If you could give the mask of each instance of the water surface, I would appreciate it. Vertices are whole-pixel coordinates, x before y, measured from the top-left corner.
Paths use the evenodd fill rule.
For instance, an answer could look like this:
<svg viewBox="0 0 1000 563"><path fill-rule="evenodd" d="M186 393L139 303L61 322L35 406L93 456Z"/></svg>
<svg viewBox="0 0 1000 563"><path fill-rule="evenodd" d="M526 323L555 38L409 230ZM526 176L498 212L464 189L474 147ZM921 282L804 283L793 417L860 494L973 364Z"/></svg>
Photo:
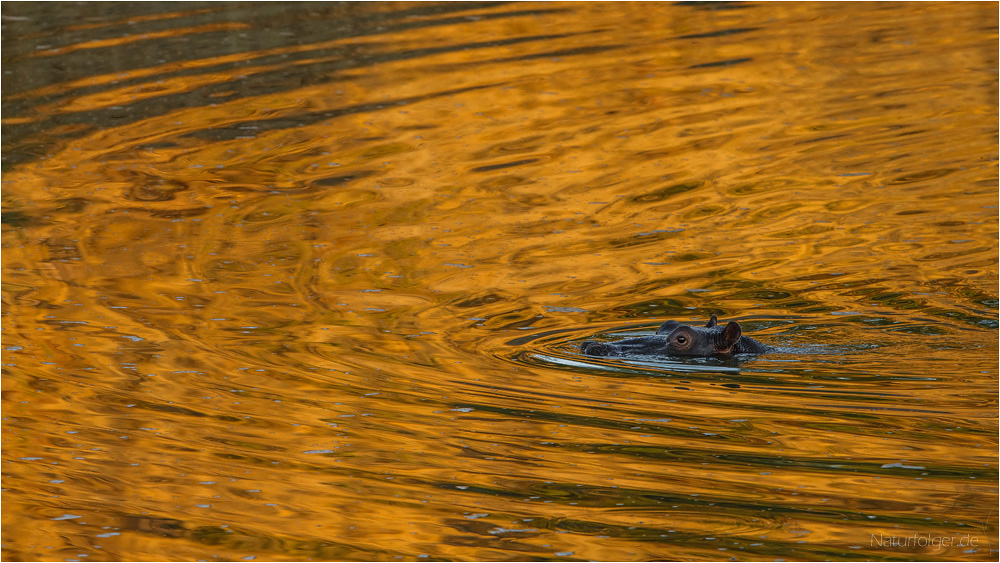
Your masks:
<svg viewBox="0 0 1000 563"><path fill-rule="evenodd" d="M3 558L9 560L995 560L997 556L997 12L995 3L280 3L3 3ZM648 334L665 319L702 324L713 312L781 351L751 359L589 358L579 353L583 339Z"/></svg>

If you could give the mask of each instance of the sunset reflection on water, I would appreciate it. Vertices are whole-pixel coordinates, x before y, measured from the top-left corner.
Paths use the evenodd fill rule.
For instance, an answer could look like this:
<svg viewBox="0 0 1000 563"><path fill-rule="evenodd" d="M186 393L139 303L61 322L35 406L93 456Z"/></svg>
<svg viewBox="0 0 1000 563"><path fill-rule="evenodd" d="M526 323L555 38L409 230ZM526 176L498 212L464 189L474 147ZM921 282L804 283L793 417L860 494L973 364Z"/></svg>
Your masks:
<svg viewBox="0 0 1000 563"><path fill-rule="evenodd" d="M994 560L997 556L997 12L995 3L96 3L3 3L3 176L4 560L773 560ZM579 353L582 340L651 334L666 318L701 325L714 313L779 350L754 359L591 358Z"/></svg>

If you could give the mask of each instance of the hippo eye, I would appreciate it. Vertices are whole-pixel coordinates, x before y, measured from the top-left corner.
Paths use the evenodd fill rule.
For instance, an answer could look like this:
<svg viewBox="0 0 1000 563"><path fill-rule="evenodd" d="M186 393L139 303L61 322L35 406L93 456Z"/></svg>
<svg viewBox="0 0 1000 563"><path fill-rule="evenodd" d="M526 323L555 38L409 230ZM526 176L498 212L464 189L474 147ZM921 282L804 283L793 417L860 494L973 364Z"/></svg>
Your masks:
<svg viewBox="0 0 1000 563"><path fill-rule="evenodd" d="M676 342L680 344L685 344L687 341L687 337L683 335L679 335L676 339Z"/></svg>

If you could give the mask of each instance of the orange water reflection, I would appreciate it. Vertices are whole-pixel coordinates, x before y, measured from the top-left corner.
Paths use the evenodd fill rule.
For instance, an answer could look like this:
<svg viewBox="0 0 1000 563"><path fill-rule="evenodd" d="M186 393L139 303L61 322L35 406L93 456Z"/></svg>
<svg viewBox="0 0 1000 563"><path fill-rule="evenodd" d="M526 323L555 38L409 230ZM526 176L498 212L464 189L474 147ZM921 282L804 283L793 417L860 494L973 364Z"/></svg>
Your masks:
<svg viewBox="0 0 1000 563"><path fill-rule="evenodd" d="M997 410L996 5L981 3L888 4L407 4L91 4L53 14L43 5L4 4L4 300L5 560L244 559L280 560L775 559L992 559L996 558ZM576 344L597 332L645 332L667 317L701 322L715 312L783 350L746 363L582 358ZM978 545L879 547L873 536L978 537Z"/></svg>

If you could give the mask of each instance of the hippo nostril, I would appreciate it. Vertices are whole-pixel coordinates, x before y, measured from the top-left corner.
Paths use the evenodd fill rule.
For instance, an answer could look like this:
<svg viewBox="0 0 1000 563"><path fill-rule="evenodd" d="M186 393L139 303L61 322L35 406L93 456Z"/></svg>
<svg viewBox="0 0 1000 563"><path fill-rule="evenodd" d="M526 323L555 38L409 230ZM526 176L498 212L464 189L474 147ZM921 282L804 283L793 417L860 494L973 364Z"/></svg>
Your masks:
<svg viewBox="0 0 1000 563"><path fill-rule="evenodd" d="M606 356L610 355L610 348L604 343L592 341L586 341L581 346L581 353L592 356Z"/></svg>

